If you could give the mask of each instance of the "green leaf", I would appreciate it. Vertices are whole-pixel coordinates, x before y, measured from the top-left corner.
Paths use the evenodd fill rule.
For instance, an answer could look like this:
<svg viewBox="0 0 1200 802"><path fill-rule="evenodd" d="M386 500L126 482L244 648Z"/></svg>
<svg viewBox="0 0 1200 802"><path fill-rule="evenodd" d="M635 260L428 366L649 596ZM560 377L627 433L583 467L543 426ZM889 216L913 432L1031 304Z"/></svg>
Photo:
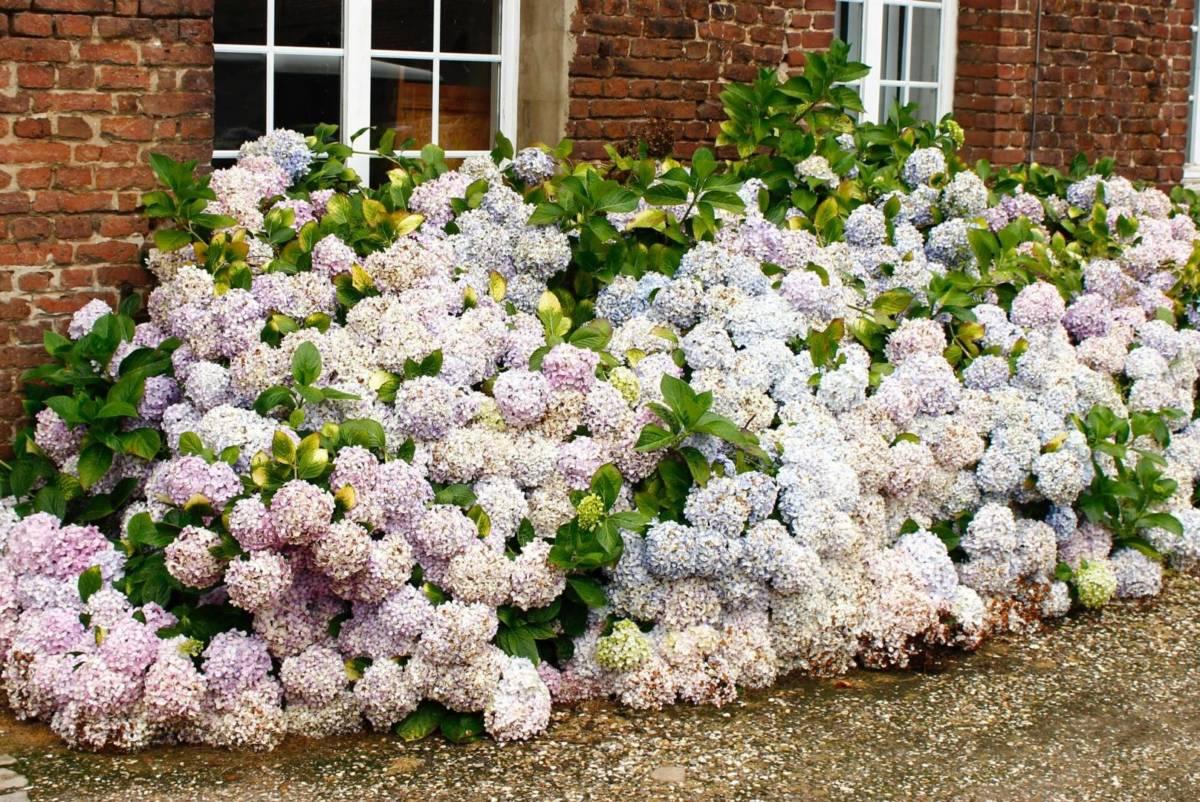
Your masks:
<svg viewBox="0 0 1200 802"><path fill-rule="evenodd" d="M469 485L461 484L451 484L437 491L434 498L434 504L450 505L468 508L476 503L476 495Z"/></svg>
<svg viewBox="0 0 1200 802"><path fill-rule="evenodd" d="M687 382L665 373L662 377L660 386L664 399L672 410L678 415L686 427L690 427L699 417L702 411L693 417L692 413L696 410L696 394Z"/></svg>
<svg viewBox="0 0 1200 802"><path fill-rule="evenodd" d="M706 485L710 475L710 466L707 460L701 452L697 449L689 446L682 449L680 451L686 462L689 470L696 485L702 486Z"/></svg>
<svg viewBox="0 0 1200 802"><path fill-rule="evenodd" d="M126 530L129 543L136 547L143 546L153 548L162 548L170 544L175 539L175 533L168 528L156 526L149 513L139 513L130 519Z"/></svg>
<svg viewBox="0 0 1200 802"><path fill-rule="evenodd" d="M374 450L383 451L386 444L386 434L381 424L376 421L368 419L348 419L339 424L339 440L344 445L355 445Z"/></svg>
<svg viewBox="0 0 1200 802"><path fill-rule="evenodd" d="M496 636L496 645L508 655L518 657L525 657L536 664L540 661L536 640L528 628L522 625L514 627L501 627Z"/></svg>
<svg viewBox="0 0 1200 802"><path fill-rule="evenodd" d="M569 342L578 347L600 352L608 345L612 335L612 325L607 320L595 319L578 328L569 338Z"/></svg>
<svg viewBox="0 0 1200 802"><path fill-rule="evenodd" d="M62 490L53 485L48 485L41 488L34 497L33 508L35 512L43 512L51 514L61 519L66 515L67 500Z"/></svg>
<svg viewBox="0 0 1200 802"><path fill-rule="evenodd" d="M282 430L276 430L273 435L271 447L272 456L277 461L283 464L290 465L294 464L296 460L296 444L288 434Z"/></svg>
<svg viewBox="0 0 1200 802"><path fill-rule="evenodd" d="M75 398L68 396L54 396L45 400L45 405L51 409L63 419L65 423L72 426L81 424L85 422L81 416L79 403Z"/></svg>
<svg viewBox="0 0 1200 802"><path fill-rule="evenodd" d="M281 385L275 385L263 391L254 402L254 410L261 415L265 415L279 406L283 406L288 410L295 409L295 402L291 390Z"/></svg>
<svg viewBox="0 0 1200 802"><path fill-rule="evenodd" d="M298 385L312 385L320 377L322 362L318 349L310 342L304 342L296 349L292 359L292 375Z"/></svg>
<svg viewBox="0 0 1200 802"><path fill-rule="evenodd" d="M154 239L156 247L162 251L169 252L178 250L190 244L193 240L192 236L188 231L177 229L159 229L154 232Z"/></svg>
<svg viewBox="0 0 1200 802"><path fill-rule="evenodd" d="M699 148L692 155L692 174L700 179L704 179L713 174L716 169L716 162L714 157L712 151L707 148Z"/></svg>
<svg viewBox="0 0 1200 802"><path fill-rule="evenodd" d="M442 718L440 722L440 728L443 735L449 740L455 743L466 743L478 739L484 732L483 716L479 713L462 713L449 711Z"/></svg>
<svg viewBox="0 0 1200 802"><path fill-rule="evenodd" d="M542 203L538 205L533 213L527 221L527 225L534 226L546 225L555 223L566 215L566 211L560 206L553 203Z"/></svg>
<svg viewBox="0 0 1200 802"><path fill-rule="evenodd" d="M320 388L309 385L300 384L295 388L296 394L301 397L306 404L315 405L322 403L326 397L324 391Z"/></svg>
<svg viewBox="0 0 1200 802"><path fill-rule="evenodd" d="M640 452L647 452L669 447L677 443L677 436L655 424L648 424L641 430L635 449Z"/></svg>
<svg viewBox="0 0 1200 802"><path fill-rule="evenodd" d="M1141 516L1138 520L1138 528L1160 528L1165 530L1178 537L1183 535L1183 527L1180 521L1173 515L1166 513L1150 513Z"/></svg>
<svg viewBox="0 0 1200 802"><path fill-rule="evenodd" d="M567 579L568 585L583 603L592 608L601 608L607 604L607 597L602 585L593 578L585 576L572 576Z"/></svg>
<svg viewBox="0 0 1200 802"><path fill-rule="evenodd" d="M393 733L405 741L415 741L423 739L436 731L447 712L443 707L435 702L425 700L420 703L417 708L394 727Z"/></svg>
<svg viewBox="0 0 1200 802"><path fill-rule="evenodd" d="M113 458L113 453L111 449L101 443L91 443L83 448L80 454L78 466L78 474L80 482L86 490L90 488L105 475L111 466Z"/></svg>
<svg viewBox="0 0 1200 802"><path fill-rule="evenodd" d="M590 489L603 500L606 510L611 508L616 501L623 483L623 478L616 466L610 463L602 466L595 472L590 484Z"/></svg>
<svg viewBox="0 0 1200 802"><path fill-rule="evenodd" d="M608 523L617 528L626 530L637 533L642 533L649 524L651 519L650 517L640 512L634 511L622 511L624 512L614 513L608 517Z"/></svg>
<svg viewBox="0 0 1200 802"><path fill-rule="evenodd" d="M906 310L912 302L913 294L907 290L898 288L879 295L872 304L872 308L886 315L896 315Z"/></svg>
<svg viewBox="0 0 1200 802"><path fill-rule="evenodd" d="M522 549L536 538L536 532L531 522L526 518L522 518L517 531L516 539L518 544Z"/></svg>
<svg viewBox="0 0 1200 802"><path fill-rule="evenodd" d="M511 141L501 132L497 130L495 138L495 145L490 154L492 159L498 164L507 159L511 159L514 154L514 147Z"/></svg>
<svg viewBox="0 0 1200 802"><path fill-rule="evenodd" d="M156 430L148 427L143 427L124 433L120 437L124 452L138 457L144 460L151 460L156 457L162 446L161 434Z"/></svg>
<svg viewBox="0 0 1200 802"><path fill-rule="evenodd" d="M209 452L197 434L189 431L182 434L180 437L177 451L182 455L189 455L204 456Z"/></svg>
<svg viewBox="0 0 1200 802"><path fill-rule="evenodd" d="M742 429L728 419L710 412L704 415L694 428L695 432L713 435L735 445L751 445L755 443L755 438L749 432Z"/></svg>
<svg viewBox="0 0 1200 802"><path fill-rule="evenodd" d="M92 595L101 589L103 582L100 565L93 565L81 573L77 582L77 587L81 600L86 603Z"/></svg>
<svg viewBox="0 0 1200 802"><path fill-rule="evenodd" d="M443 354L440 348L432 352L423 359L417 367L417 375L427 377L432 377L436 376L440 373L443 362Z"/></svg>

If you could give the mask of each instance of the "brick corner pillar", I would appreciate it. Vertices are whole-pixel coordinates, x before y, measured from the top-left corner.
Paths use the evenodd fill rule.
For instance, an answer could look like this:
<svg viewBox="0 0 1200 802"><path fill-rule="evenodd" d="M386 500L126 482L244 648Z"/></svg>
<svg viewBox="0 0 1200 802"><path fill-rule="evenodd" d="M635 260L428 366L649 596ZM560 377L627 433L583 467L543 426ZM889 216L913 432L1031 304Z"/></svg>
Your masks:
<svg viewBox="0 0 1200 802"><path fill-rule="evenodd" d="M212 0L0 0L0 449L7 449L21 415L19 374L43 360L42 330L52 326L63 332L73 312L94 297L114 302L123 294L148 285L150 278L140 264L146 225L136 211L142 193L155 186L147 155L155 151L208 162L212 139Z"/></svg>
<svg viewBox="0 0 1200 802"><path fill-rule="evenodd" d="M706 0L579 0L571 25L576 47L569 69L567 135L576 140L575 154L582 158L604 158L604 144L638 136L648 124L665 125L674 137L674 155L685 157L716 138L723 114L719 96L726 82L752 80L760 67L796 66L802 62L801 50L827 48L832 38L835 0L731 0L723 3Z"/></svg>
<svg viewBox="0 0 1200 802"><path fill-rule="evenodd" d="M1031 157L1041 164L1063 168L1081 151L1093 159L1111 155L1121 173L1131 178L1166 185L1180 181L1186 153L1192 54L1192 4L1147 0L1042 0L1038 36L1038 0L960 0L959 40L954 109L966 132L968 159L987 158L997 164L1022 163Z"/></svg>
<svg viewBox="0 0 1200 802"><path fill-rule="evenodd" d="M1036 0L959 0L957 60L955 79L954 113L967 135L964 156L969 163L985 158L997 165L1010 165L1024 162L1028 156L1035 54Z"/></svg>

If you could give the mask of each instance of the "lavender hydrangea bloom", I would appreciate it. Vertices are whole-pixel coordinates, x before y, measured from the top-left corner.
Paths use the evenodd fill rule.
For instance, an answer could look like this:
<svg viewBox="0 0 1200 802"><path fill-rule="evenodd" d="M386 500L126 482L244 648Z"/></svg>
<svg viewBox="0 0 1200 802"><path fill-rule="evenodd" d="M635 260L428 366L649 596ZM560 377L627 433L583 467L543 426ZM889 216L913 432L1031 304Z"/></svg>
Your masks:
<svg viewBox="0 0 1200 802"><path fill-rule="evenodd" d="M74 313L68 326L68 336L72 339L78 339L91 332L96 322L105 315L112 313L112 308L104 301L97 299L93 299Z"/></svg>
<svg viewBox="0 0 1200 802"><path fill-rule="evenodd" d="M528 185L537 184L551 177L558 168L553 156L539 148L533 147L527 147L518 151L513 160L512 167L514 172L521 181Z"/></svg>
<svg viewBox="0 0 1200 802"><path fill-rule="evenodd" d="M293 180L304 174L312 160L313 155L307 146L304 136L298 132L285 129L275 129L256 140L243 144L239 152L239 160L255 156L265 156L269 158Z"/></svg>

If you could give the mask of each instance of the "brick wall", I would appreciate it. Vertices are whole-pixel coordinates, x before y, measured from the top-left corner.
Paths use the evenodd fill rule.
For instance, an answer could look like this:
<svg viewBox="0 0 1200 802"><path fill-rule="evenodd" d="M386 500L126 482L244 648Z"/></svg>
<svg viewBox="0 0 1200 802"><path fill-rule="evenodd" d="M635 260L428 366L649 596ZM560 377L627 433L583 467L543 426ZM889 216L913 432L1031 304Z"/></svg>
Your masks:
<svg viewBox="0 0 1200 802"><path fill-rule="evenodd" d="M1193 3L1173 0L1043 0L1040 49L1036 44L1037 0L960 0L959 35L955 112L967 133L969 156L1006 164L1025 162L1033 135L1033 158L1040 163L1062 166L1078 152L1115 157L1123 174L1164 184L1181 180L1186 147L1191 54ZM1036 109L1033 104L1035 74L1037 81Z"/></svg>
<svg viewBox="0 0 1200 802"><path fill-rule="evenodd" d="M207 161L212 139L212 0L0 0L0 446L7 446L20 411L18 389L21 370L42 361L41 330L50 325L63 330L72 312L95 296L114 301L122 293L147 284L148 277L139 264L145 224L134 211L142 192L154 185L145 157L153 150Z"/></svg>
<svg viewBox="0 0 1200 802"><path fill-rule="evenodd" d="M722 113L718 96L724 81L750 81L761 66L800 65L802 50L826 48L832 37L834 0L739 0L735 2L709 2L705 0L580 0L572 24L577 46L569 70L570 103L566 133L576 141L576 155L585 158L603 158L603 144L625 139L649 121L664 120L674 133L676 155L687 155L716 136Z"/></svg>

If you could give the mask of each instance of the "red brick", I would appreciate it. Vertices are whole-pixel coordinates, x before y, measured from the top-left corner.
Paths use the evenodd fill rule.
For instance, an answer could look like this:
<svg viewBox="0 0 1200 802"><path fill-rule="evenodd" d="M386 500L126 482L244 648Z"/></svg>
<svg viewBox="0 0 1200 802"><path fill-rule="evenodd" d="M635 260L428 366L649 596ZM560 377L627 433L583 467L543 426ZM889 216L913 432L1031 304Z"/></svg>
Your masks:
<svg viewBox="0 0 1200 802"><path fill-rule="evenodd" d="M33 8L40 10L77 13L111 13L113 9L113 0L34 0Z"/></svg>
<svg viewBox="0 0 1200 802"><path fill-rule="evenodd" d="M97 72L95 85L97 89L135 89L148 90L150 86L150 72L140 67L117 67L101 66Z"/></svg>
<svg viewBox="0 0 1200 802"><path fill-rule="evenodd" d="M51 121L47 118L28 118L15 121L13 125L13 131L16 136L24 138L45 138L49 136L51 132Z"/></svg>
<svg viewBox="0 0 1200 802"><path fill-rule="evenodd" d="M92 34L93 18L89 16L60 14L55 16L55 30L57 35L61 37L74 38L88 37Z"/></svg>
<svg viewBox="0 0 1200 802"><path fill-rule="evenodd" d="M49 88L55 86L55 71L53 67L36 64L22 64L17 66L17 85L24 88Z"/></svg>
<svg viewBox="0 0 1200 802"><path fill-rule="evenodd" d="M71 48L67 42L61 41L10 37L0 41L0 61L5 60L32 62L54 62L65 63L71 59Z"/></svg>
<svg viewBox="0 0 1200 802"><path fill-rule="evenodd" d="M54 21L50 14L26 13L17 13L12 16L11 30L13 34L21 36L46 37L53 35Z"/></svg>
<svg viewBox="0 0 1200 802"><path fill-rule="evenodd" d="M99 63L107 63L129 65L136 64L138 59L138 51L134 45L122 42L90 42L79 45L79 58L85 61Z"/></svg>
<svg viewBox="0 0 1200 802"><path fill-rule="evenodd" d="M56 143L18 143L20 144L8 145L0 144L0 163L18 163L22 164L51 162L58 163L65 161L69 154L70 149L67 145Z"/></svg>
<svg viewBox="0 0 1200 802"><path fill-rule="evenodd" d="M83 244L78 245L75 249L75 256L78 261L85 264L136 262L138 250L138 246L133 243L109 240L104 242Z"/></svg>
<svg viewBox="0 0 1200 802"><path fill-rule="evenodd" d="M147 141L153 137L153 121L144 117L104 117L100 124L102 134L111 138L126 140Z"/></svg>
<svg viewBox="0 0 1200 802"><path fill-rule="evenodd" d="M60 138L71 139L90 139L94 132L90 123L82 117L58 117L55 122L56 135Z"/></svg>

